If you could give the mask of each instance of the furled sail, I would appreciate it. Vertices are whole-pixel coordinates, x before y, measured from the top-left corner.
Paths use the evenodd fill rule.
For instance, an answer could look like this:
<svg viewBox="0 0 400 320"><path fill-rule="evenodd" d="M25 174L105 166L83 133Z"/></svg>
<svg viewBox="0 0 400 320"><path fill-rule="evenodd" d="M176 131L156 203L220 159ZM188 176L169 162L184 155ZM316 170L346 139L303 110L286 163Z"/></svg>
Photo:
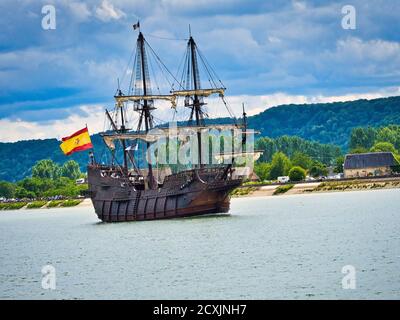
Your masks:
<svg viewBox="0 0 400 320"><path fill-rule="evenodd" d="M175 96L192 96L194 95L206 97L210 96L212 94L218 94L221 96L223 96L225 92L225 88L212 88L210 89L201 89L187 90L183 90L171 91L171 94Z"/></svg>
<svg viewBox="0 0 400 320"><path fill-rule="evenodd" d="M113 150L115 149L114 140L132 140L139 139L151 143L155 142L161 138L176 135L187 135L196 134L205 130L215 130L219 131L230 130L235 130L243 128L241 125L221 124L220 125L198 126L183 126L172 128L157 128L147 133L143 132L130 132L122 133L102 134L103 139L109 148ZM241 131L242 134L252 134L255 132L251 131L245 132Z"/></svg>
<svg viewBox="0 0 400 320"><path fill-rule="evenodd" d="M257 161L263 153L262 151L255 151L249 152L245 151L243 152L237 152L225 153L217 154L213 155L216 160L220 162L222 162L225 160L229 160L234 158L245 157L252 157L254 161Z"/></svg>
<svg viewBox="0 0 400 320"><path fill-rule="evenodd" d="M135 102L138 101L142 101L147 100L145 101L154 100L165 100L169 101L174 109L176 106L176 96L172 95L119 95L121 96L116 96L114 97L117 103L119 103L131 101Z"/></svg>

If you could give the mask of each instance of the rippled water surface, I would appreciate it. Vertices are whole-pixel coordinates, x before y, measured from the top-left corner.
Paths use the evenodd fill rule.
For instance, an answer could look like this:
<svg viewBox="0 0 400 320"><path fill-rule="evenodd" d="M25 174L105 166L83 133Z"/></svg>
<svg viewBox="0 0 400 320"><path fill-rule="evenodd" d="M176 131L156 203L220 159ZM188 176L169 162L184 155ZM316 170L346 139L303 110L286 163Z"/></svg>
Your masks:
<svg viewBox="0 0 400 320"><path fill-rule="evenodd" d="M226 215L159 221L104 224L98 221L91 207L0 212L0 299L16 298L55 299L67 298L86 299L124 298L129 299L239 299L243 298L266 299L276 298L301 299L307 298L326 299L339 298L400 299L400 190L373 191L234 199L231 206L231 215ZM56 272L56 290L44 290L41 286L42 279L41 268L48 264L54 265ZM356 290L343 290L341 268L346 265L353 265L356 271Z"/></svg>

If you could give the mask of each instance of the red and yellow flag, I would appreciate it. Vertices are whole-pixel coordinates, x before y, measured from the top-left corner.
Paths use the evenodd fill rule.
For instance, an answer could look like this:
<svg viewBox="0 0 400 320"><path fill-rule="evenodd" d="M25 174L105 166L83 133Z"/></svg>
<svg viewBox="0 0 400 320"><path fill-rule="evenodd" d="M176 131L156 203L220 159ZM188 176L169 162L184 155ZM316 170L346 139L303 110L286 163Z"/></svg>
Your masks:
<svg viewBox="0 0 400 320"><path fill-rule="evenodd" d="M78 131L67 137L62 138L62 143L60 146L65 155L69 155L75 152L89 149L93 148L87 126L84 128Z"/></svg>

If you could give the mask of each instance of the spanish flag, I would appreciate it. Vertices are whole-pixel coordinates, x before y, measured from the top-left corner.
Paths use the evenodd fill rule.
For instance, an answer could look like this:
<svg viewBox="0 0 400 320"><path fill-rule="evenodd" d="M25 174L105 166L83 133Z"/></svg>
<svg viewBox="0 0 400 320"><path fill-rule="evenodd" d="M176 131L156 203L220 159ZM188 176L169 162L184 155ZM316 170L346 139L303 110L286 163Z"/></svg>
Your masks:
<svg viewBox="0 0 400 320"><path fill-rule="evenodd" d="M87 126L84 128L78 131L67 137L62 138L62 143L60 146L65 155L69 155L75 152L89 149L93 148Z"/></svg>

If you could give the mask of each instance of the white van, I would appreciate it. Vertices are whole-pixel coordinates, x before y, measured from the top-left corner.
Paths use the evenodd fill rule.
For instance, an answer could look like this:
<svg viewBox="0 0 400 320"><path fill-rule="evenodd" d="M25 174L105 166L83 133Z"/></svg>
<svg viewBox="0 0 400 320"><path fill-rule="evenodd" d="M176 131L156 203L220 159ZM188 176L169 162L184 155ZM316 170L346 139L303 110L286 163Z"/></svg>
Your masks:
<svg viewBox="0 0 400 320"><path fill-rule="evenodd" d="M290 180L289 176L281 176L277 178L277 179L279 183L286 183L290 181Z"/></svg>

